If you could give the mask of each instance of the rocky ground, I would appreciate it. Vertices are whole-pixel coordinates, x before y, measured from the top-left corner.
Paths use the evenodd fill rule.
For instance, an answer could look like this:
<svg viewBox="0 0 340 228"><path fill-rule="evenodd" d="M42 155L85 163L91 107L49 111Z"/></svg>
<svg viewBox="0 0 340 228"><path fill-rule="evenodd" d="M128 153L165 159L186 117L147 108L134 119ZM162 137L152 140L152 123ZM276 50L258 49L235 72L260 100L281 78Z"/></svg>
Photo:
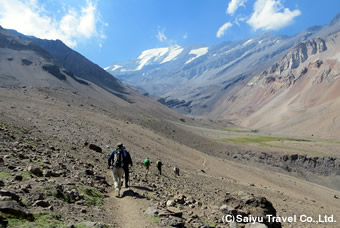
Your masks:
<svg viewBox="0 0 340 228"><path fill-rule="evenodd" d="M136 162L131 169L131 180L129 189L123 188L123 198L115 198L113 192L111 171L106 169L106 160L107 156L100 147L87 143L75 147L56 140L52 140L40 135L33 134L27 129L1 122L0 132L1 146L1 176L0 207L2 224L8 223L8 227L179 227L228 227L222 218L226 215L240 215L244 217L255 216L278 215L277 211L269 200L253 193L254 183L240 188L241 183L235 180L209 176L204 169L195 171L181 170L179 177L172 172L172 165L165 163L163 170L163 175L159 175L153 161L150 172L146 178L141 156L135 154L133 158ZM264 224L256 226L244 223L229 223L229 227L265 227ZM281 227L281 223L272 223L264 221L268 227ZM291 227L296 227L293 222Z"/></svg>
<svg viewBox="0 0 340 228"><path fill-rule="evenodd" d="M112 174L104 170L106 160L101 148L91 144L82 145L78 148L70 147L57 141L47 139L42 136L33 136L29 130L9 125L3 121L0 128L1 150L1 195L0 208L2 225L6 224L10 227L101 227L125 227L124 224L117 224L113 221L119 221L120 209L116 204L112 203L113 194L108 193L112 190L111 184L112 180L107 178ZM138 162L132 167L130 188L124 190L122 198L131 198L135 200L143 200L146 208L141 208L149 218L151 226L200 227L218 226L223 224L222 215L226 213L263 216L267 214L276 215L276 211L272 205L267 199L250 195L241 191L232 193L217 188L215 189L200 187L201 191L193 191L202 181L193 181L190 173L185 172L176 177L172 172L170 164L163 168L163 175L158 175L154 167L147 177L145 176L143 164ZM270 227L280 227L279 223L275 225L268 223ZM110 218L111 212L114 219ZM130 207L129 203L125 203Z"/></svg>
<svg viewBox="0 0 340 228"><path fill-rule="evenodd" d="M274 170L254 165L250 160L243 164L223 156L231 152L235 153L243 151L243 147L218 142L178 127L171 123L144 113L134 113L134 109L122 106L106 106L65 90L39 90L26 88L18 91L2 89L0 100L0 132L1 222L11 227L177 227L252 227L245 222L238 224L230 224L222 221L224 215L260 216L271 214L281 216L305 215L316 217L320 214L334 216L339 219L340 209L339 192L290 176L278 173ZM114 149L115 141L122 141L131 153L134 164L131 170L131 181L129 189L124 189L123 198L114 198L111 172L107 168L108 153ZM298 222L281 222L282 227L321 227L315 224ZM146 181L142 162L145 156L149 156L152 162L151 171ZM158 175L154 163L160 157L164 164L162 177ZM174 164L181 168L180 177L175 176L172 171ZM263 221L267 227L279 227L279 225ZM327 223L325 227L337 227L337 223Z"/></svg>

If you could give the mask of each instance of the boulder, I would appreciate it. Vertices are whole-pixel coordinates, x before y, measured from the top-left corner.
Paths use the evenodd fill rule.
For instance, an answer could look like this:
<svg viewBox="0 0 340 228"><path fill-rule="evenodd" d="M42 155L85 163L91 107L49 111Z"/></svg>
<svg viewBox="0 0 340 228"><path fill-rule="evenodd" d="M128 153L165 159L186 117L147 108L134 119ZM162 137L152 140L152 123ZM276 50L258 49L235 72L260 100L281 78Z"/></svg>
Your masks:
<svg viewBox="0 0 340 228"><path fill-rule="evenodd" d="M174 197L174 199L175 203L182 204L186 203L185 202L186 196L184 195L178 195Z"/></svg>
<svg viewBox="0 0 340 228"><path fill-rule="evenodd" d="M72 201L78 201L83 198L76 189L72 189L72 190L67 192L67 193L69 197Z"/></svg>
<svg viewBox="0 0 340 228"><path fill-rule="evenodd" d="M176 204L174 200L169 200L166 202L166 206L169 207L175 206Z"/></svg>
<svg viewBox="0 0 340 228"><path fill-rule="evenodd" d="M40 177L43 176L43 172L42 168L33 166L29 166L27 169L27 171L28 171L35 175Z"/></svg>
<svg viewBox="0 0 340 228"><path fill-rule="evenodd" d="M0 197L8 197L12 200L19 202L20 202L20 197L16 194L8 191L2 190L0 190Z"/></svg>
<svg viewBox="0 0 340 228"><path fill-rule="evenodd" d="M103 152L102 151L102 148L94 144L90 144L89 147L89 149L93 150L99 153Z"/></svg>
<svg viewBox="0 0 340 228"><path fill-rule="evenodd" d="M240 191L233 194L226 196L224 203L226 204L221 206L219 210L223 210L223 212L236 216L248 217L250 215L257 217L263 217L264 219L263 223L270 228L282 228L281 223L277 222L268 221L266 216L269 215L276 216L276 211L271 202L264 197L256 197L253 195L248 194Z"/></svg>
<svg viewBox="0 0 340 228"><path fill-rule="evenodd" d="M171 214L169 215L176 217L182 218L183 214L183 213L179 208L173 207L168 207L167 209Z"/></svg>
<svg viewBox="0 0 340 228"><path fill-rule="evenodd" d="M43 173L44 176L47 177L57 177L61 176L61 175L60 171L58 174L58 172L54 172L53 170L44 170Z"/></svg>
<svg viewBox="0 0 340 228"><path fill-rule="evenodd" d="M226 214L229 213L230 213L236 208L229 205L223 204L225 205L223 205L218 209L222 212Z"/></svg>
<svg viewBox="0 0 340 228"><path fill-rule="evenodd" d="M21 207L17 202L13 201L0 201L0 211L5 213L10 214L16 217L24 218L33 221L34 219L33 214L25 208Z"/></svg>
<svg viewBox="0 0 340 228"><path fill-rule="evenodd" d="M50 206L50 203L46 201L42 200L39 200L37 201L32 205L46 208Z"/></svg>
<svg viewBox="0 0 340 228"><path fill-rule="evenodd" d="M166 226L171 227L185 227L185 223L183 221L175 219L168 219L164 221L163 220L163 224Z"/></svg>
<svg viewBox="0 0 340 228"><path fill-rule="evenodd" d="M16 175L14 179L14 180L18 181L22 181L23 180L23 176L19 175Z"/></svg>
<svg viewBox="0 0 340 228"><path fill-rule="evenodd" d="M90 175L90 176L94 175L94 174L93 170L87 169L85 171L86 175Z"/></svg>

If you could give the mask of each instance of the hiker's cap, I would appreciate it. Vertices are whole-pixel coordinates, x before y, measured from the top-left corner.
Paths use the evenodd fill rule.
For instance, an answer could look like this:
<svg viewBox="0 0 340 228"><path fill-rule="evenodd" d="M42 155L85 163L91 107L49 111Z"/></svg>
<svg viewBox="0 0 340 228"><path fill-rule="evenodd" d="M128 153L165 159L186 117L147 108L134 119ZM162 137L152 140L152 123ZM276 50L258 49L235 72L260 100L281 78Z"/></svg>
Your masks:
<svg viewBox="0 0 340 228"><path fill-rule="evenodd" d="M117 148L119 148L123 147L123 143L119 142L118 144L117 142Z"/></svg>

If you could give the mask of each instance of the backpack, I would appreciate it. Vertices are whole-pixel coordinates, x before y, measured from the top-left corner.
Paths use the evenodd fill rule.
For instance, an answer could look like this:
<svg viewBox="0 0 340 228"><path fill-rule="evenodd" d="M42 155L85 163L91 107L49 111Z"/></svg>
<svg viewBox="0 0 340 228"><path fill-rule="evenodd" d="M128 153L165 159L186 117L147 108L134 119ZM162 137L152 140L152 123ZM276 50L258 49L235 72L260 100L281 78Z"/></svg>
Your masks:
<svg viewBox="0 0 340 228"><path fill-rule="evenodd" d="M147 157L144 161L144 165L147 167L150 166L150 161Z"/></svg>
<svg viewBox="0 0 340 228"><path fill-rule="evenodd" d="M124 163L124 156L123 151L118 150L114 153L113 162L112 166L115 167L123 167Z"/></svg>
<svg viewBox="0 0 340 228"><path fill-rule="evenodd" d="M159 160L157 160L156 165L157 169L158 168L162 166L162 162Z"/></svg>

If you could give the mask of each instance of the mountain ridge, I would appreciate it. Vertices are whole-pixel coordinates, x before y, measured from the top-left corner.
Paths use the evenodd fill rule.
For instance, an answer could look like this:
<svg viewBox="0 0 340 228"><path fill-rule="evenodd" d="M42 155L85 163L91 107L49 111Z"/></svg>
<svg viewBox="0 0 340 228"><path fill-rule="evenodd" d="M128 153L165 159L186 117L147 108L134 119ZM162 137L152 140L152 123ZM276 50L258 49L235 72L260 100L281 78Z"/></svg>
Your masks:
<svg viewBox="0 0 340 228"><path fill-rule="evenodd" d="M154 97L160 102L184 114L215 119L230 120L245 127L259 127L246 121L242 122L242 118L247 118L259 110L262 105L274 98L268 95L257 95L256 101L246 95L250 83L267 73L272 75L278 70L286 73L281 75L282 79L272 76L266 77L267 83L261 84L263 87L284 84L286 89L301 78L296 75L308 74L309 56L319 56L321 62L332 51L327 48L330 42L336 42L336 37L340 30L338 26L340 22L337 15L328 25L311 27L293 36L283 36L276 34L265 33L245 41L235 41L225 42L216 46L208 47L208 52L189 63L185 64L190 58L187 54L186 59L174 61L171 65L152 63L147 68L136 71L119 72L124 66L111 72L107 71L115 75L124 82L137 87ZM295 69L299 71L290 76ZM263 125L264 129L269 129L267 125ZM247 98L250 100L243 100L239 97ZM278 82L283 79L288 82ZM330 44L336 49L337 45ZM328 65L332 67L336 63ZM300 69L301 64L304 68ZM336 134L332 131L331 135Z"/></svg>

